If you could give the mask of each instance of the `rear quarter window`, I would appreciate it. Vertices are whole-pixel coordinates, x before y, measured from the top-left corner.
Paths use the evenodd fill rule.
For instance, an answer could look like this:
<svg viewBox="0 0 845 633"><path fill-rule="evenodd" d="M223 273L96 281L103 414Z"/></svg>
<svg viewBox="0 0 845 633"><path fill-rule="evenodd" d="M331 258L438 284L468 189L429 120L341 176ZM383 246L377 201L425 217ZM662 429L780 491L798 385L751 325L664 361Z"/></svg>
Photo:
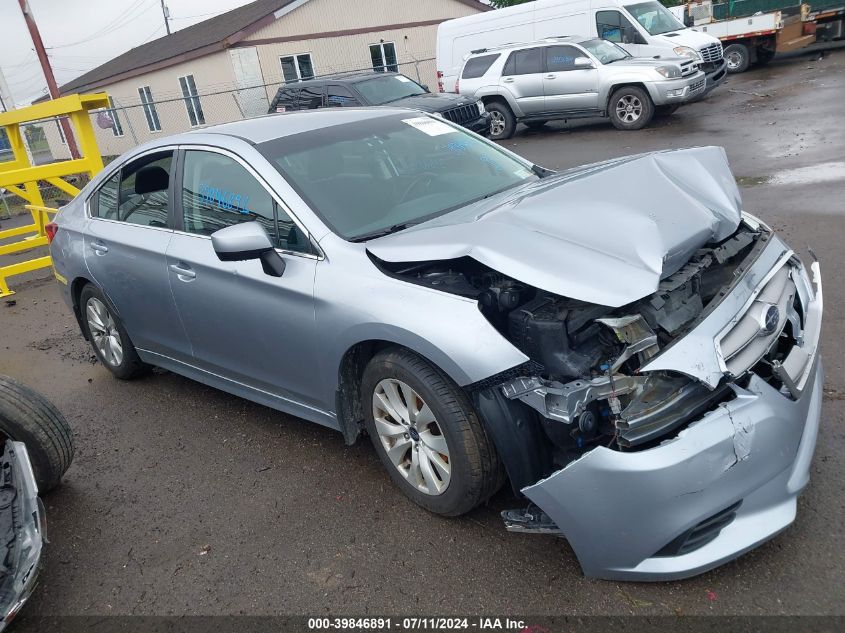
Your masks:
<svg viewBox="0 0 845 633"><path fill-rule="evenodd" d="M465 65L462 73L461 78L468 79L482 77L489 69L499 56L499 54L493 54L489 55L485 55L473 58L468 60Z"/></svg>

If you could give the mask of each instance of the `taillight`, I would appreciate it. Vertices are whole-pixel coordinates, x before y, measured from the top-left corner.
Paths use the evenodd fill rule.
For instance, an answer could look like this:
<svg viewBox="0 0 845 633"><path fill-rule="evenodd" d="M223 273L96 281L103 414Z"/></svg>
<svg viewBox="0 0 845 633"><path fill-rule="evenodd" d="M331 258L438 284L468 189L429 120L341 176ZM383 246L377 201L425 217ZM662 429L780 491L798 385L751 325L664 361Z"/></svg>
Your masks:
<svg viewBox="0 0 845 633"><path fill-rule="evenodd" d="M53 239L54 239L59 227L55 222L51 222L45 225L45 230L48 242L48 243L52 243Z"/></svg>
<svg viewBox="0 0 845 633"><path fill-rule="evenodd" d="M437 81L438 92L443 93L445 92L444 87L442 80L443 76L443 72L439 70L436 71Z"/></svg>

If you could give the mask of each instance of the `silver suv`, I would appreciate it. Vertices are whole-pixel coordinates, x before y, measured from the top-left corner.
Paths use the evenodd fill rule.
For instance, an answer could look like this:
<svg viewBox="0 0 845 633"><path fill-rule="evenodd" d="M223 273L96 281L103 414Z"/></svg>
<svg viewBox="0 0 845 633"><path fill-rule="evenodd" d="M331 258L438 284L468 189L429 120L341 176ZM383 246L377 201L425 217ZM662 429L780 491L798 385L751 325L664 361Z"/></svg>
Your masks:
<svg viewBox="0 0 845 633"><path fill-rule="evenodd" d="M682 104L704 95L706 79L697 61L687 58L635 58L614 43L602 39L571 36L546 39L538 42L476 50L466 59L458 84L459 93L482 99L491 116L491 139L506 139L513 135L518 121L532 128L540 127L549 120L585 117L608 117L616 128L626 130L641 129L649 123L655 113L670 114Z"/></svg>

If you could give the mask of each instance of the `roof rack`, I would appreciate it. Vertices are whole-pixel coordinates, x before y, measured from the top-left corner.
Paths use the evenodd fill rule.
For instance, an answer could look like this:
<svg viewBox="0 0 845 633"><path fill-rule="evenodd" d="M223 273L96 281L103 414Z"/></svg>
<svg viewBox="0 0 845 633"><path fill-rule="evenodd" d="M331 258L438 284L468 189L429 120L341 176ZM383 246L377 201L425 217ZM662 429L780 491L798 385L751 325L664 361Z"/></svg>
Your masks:
<svg viewBox="0 0 845 633"><path fill-rule="evenodd" d="M573 35L561 35L559 36L551 36L537 40L517 42L510 42L501 44L496 46L492 46L473 50L470 51L469 55L498 51L504 49L520 46L525 46L565 40L580 39L581 36ZM585 37L584 39L589 39Z"/></svg>

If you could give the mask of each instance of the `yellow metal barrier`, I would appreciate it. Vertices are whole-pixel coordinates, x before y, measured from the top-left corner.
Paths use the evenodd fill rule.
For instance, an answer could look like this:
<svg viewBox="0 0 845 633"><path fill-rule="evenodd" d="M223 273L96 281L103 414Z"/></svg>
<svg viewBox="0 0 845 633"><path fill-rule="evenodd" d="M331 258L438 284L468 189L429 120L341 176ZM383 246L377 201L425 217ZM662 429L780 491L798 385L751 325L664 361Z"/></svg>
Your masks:
<svg viewBox="0 0 845 633"><path fill-rule="evenodd" d="M89 115L90 110L108 107L108 96L104 93L90 95L73 95L0 114L0 127L4 128L12 150L13 160L0 163L0 187L24 199L29 203L26 207L32 213L33 223L25 226L0 231L0 241L24 235L29 235L21 241L0 245L0 256L30 250L48 243L45 227L49 220L49 214L58 211L45 205L37 182L44 181L74 197L80 190L62 178L74 174L84 173L92 177L104 168ZM39 166L32 165L27 154L20 128L22 124L58 117L67 115L73 125L81 156L77 159L61 161ZM7 282L8 277L53 265L50 256L45 256L0 267L0 297L14 294Z"/></svg>

